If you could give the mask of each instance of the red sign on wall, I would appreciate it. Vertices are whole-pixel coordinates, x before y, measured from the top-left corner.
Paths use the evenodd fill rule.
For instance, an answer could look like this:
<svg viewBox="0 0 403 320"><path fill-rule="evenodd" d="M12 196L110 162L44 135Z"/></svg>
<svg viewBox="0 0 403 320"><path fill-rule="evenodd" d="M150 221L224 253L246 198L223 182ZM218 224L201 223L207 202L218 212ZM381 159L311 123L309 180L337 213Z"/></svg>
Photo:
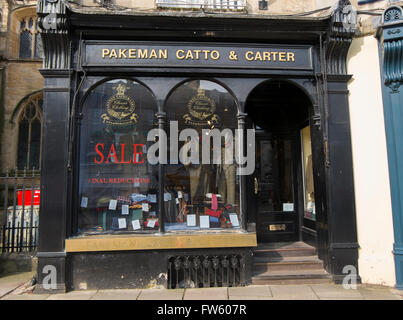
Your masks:
<svg viewBox="0 0 403 320"><path fill-rule="evenodd" d="M32 190L25 190L25 194L24 203L25 206L31 206ZM38 189L34 190L33 201L33 205L39 205L40 203L40 191L41 190ZM17 195L18 205L21 206L22 206L23 198L23 190L19 190L17 191Z"/></svg>

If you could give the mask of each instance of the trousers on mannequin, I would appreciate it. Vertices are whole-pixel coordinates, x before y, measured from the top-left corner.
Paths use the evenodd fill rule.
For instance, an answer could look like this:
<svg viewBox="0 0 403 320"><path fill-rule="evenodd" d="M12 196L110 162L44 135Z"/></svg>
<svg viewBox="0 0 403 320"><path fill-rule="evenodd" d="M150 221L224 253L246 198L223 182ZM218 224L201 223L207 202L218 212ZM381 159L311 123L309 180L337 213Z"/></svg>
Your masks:
<svg viewBox="0 0 403 320"><path fill-rule="evenodd" d="M236 183L235 178L236 168L235 164L225 164L220 166L217 177L218 187L218 192L222 197L223 202L226 204L235 204L235 199Z"/></svg>
<svg viewBox="0 0 403 320"><path fill-rule="evenodd" d="M202 164L198 165L191 165L188 167L190 182L190 189L191 203L194 205L195 201L203 199L204 195L208 192L210 184L210 165L205 165Z"/></svg>

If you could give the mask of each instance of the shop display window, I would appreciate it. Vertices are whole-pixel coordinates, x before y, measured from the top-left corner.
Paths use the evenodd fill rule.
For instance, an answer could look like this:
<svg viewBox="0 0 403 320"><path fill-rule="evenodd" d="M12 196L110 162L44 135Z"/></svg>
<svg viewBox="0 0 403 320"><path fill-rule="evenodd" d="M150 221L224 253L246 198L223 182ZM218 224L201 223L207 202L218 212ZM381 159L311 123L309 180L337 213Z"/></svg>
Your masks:
<svg viewBox="0 0 403 320"><path fill-rule="evenodd" d="M236 174L237 167L235 157L231 162L231 158L235 153L235 130L237 126L237 107L233 96L223 87L217 83L205 80L193 80L185 83L176 88L167 99L165 106L169 125L176 121L177 128L170 131L169 140L180 140L178 145L179 157L178 161L172 159L165 169L164 192L165 228L166 232L182 230L193 231L200 230L229 229L239 229L241 225L239 198L239 178ZM185 129L191 129L191 136L180 138ZM203 157L203 152L209 156L210 163L206 163ZM217 138L218 144L213 142L214 134ZM208 139L211 145L205 144ZM171 146L170 154L174 151ZM213 157L219 154L220 158ZM180 161L185 158L189 161Z"/></svg>
<svg viewBox="0 0 403 320"><path fill-rule="evenodd" d="M147 142L147 133L156 126L155 114L157 110L157 105L151 92L143 85L134 81L125 79L118 79L105 82L92 90L86 98L83 108L83 115L80 125L79 167L78 234L93 234L117 232L136 232L145 233L158 231L159 224L158 199L158 166L149 164L147 160L147 149L152 142Z"/></svg>
<svg viewBox="0 0 403 320"><path fill-rule="evenodd" d="M310 125L301 130L301 134L303 159L303 171L304 193L304 218L315 221L316 220L315 199L314 185L313 178L312 155L311 139L310 130Z"/></svg>

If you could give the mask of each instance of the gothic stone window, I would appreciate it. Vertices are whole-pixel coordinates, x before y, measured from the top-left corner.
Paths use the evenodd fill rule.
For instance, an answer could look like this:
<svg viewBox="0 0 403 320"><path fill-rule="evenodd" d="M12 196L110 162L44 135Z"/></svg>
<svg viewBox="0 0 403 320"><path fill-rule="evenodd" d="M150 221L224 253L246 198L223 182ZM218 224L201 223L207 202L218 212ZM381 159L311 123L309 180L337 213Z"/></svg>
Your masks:
<svg viewBox="0 0 403 320"><path fill-rule="evenodd" d="M32 97L22 110L18 122L18 137L17 160L17 169L23 169L25 168L30 169L39 169L40 167L41 132L41 125L42 119L41 110L43 101L42 98L42 94Z"/></svg>
<svg viewBox="0 0 403 320"><path fill-rule="evenodd" d="M43 54L42 45L38 26L37 17L25 17L20 23L20 28L19 51L19 57L25 59L35 59L42 58Z"/></svg>

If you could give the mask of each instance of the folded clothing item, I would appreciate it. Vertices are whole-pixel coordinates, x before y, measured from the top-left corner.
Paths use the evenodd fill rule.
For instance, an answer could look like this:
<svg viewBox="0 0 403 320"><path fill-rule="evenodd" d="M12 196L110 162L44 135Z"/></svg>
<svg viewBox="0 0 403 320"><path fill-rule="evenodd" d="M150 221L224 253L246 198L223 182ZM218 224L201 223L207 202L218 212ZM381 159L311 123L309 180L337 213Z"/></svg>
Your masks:
<svg viewBox="0 0 403 320"><path fill-rule="evenodd" d="M219 228L221 224L220 225L220 221L219 218L211 216L209 217L210 223L210 228Z"/></svg>
<svg viewBox="0 0 403 320"><path fill-rule="evenodd" d="M139 202L143 201L148 200L148 197L147 196L142 194L138 194L134 193L135 194L131 194L131 200L134 202Z"/></svg>
<svg viewBox="0 0 403 320"><path fill-rule="evenodd" d="M217 211L209 209L210 208L205 208L205 214L209 215L210 216L219 218L221 216L222 212L221 210L217 210Z"/></svg>

